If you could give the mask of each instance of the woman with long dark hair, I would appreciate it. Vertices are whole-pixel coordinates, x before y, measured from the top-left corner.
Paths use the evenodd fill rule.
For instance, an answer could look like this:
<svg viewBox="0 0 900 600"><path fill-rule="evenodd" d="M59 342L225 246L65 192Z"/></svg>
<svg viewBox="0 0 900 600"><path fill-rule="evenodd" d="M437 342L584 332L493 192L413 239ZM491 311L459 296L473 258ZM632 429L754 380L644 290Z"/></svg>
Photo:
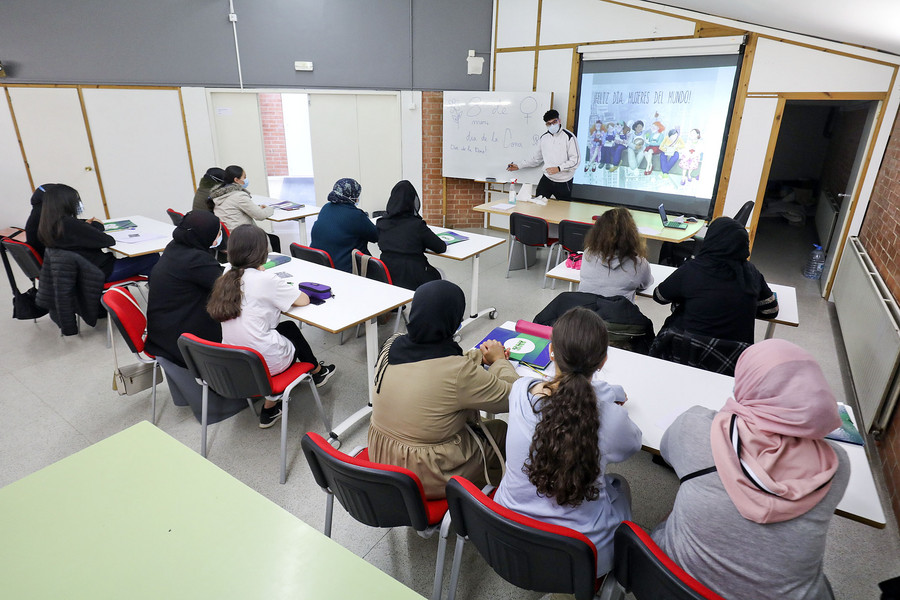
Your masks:
<svg viewBox="0 0 900 600"><path fill-rule="evenodd" d="M635 291L647 288L654 282L647 259L646 245L639 233L633 217L628 209L620 206L606 211L598 217L585 238L584 254L581 267L579 291L592 293L607 297L621 295L634 302Z"/></svg>
<svg viewBox="0 0 900 600"><path fill-rule="evenodd" d="M295 306L304 306L310 303L309 297L273 273L262 268L268 257L266 233L255 225L242 225L231 232L228 242L228 255L231 267L214 284L207 307L209 314L222 325L222 343L250 347L262 354L272 376L283 372L296 361L311 363L316 367L310 372L317 387L323 386L334 374L335 366L319 362L296 324L288 321L280 322L281 313ZM270 428L281 416L281 399L277 403L267 399L260 414L260 428Z"/></svg>
<svg viewBox="0 0 900 600"><path fill-rule="evenodd" d="M767 284L764 277L748 259L750 255L749 236L743 225L728 217L719 217L710 224L701 249L696 258L685 263L654 289L653 299L660 304L673 304L672 314L666 319L663 330L669 328L703 336L752 344L754 340L755 318L772 319L778 315L777 299Z"/></svg>
<svg viewBox="0 0 900 600"><path fill-rule="evenodd" d="M591 310L576 307L559 318L553 328L550 352L557 372L549 383L535 378L522 378L513 385L509 401L509 426L506 441L506 473L495 496L497 502L517 512L548 523L562 525L584 533L597 547L597 575L609 572L613 563L613 534L621 521L631 518L629 487L624 477L606 474L608 464L623 461L640 449L642 434L621 405L627 400L623 389L592 378L607 360L608 334L603 320Z"/></svg>
<svg viewBox="0 0 900 600"><path fill-rule="evenodd" d="M68 185L57 184L50 187L43 195L42 207L38 231L38 236L47 248L56 248L76 252L101 269L106 281L117 281L138 275L149 275L153 267L159 259L159 254L151 254L135 257L116 258L112 253L102 251L116 244L116 240L104 232L104 224L96 218L83 220L76 217L83 212L83 205L77 191Z"/></svg>

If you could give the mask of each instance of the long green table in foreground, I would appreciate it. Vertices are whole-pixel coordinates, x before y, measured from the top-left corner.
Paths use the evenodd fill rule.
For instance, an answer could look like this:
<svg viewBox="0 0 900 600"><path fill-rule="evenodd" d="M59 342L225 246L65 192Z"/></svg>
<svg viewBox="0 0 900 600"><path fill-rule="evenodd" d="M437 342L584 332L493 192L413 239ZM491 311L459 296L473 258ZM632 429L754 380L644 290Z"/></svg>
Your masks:
<svg viewBox="0 0 900 600"><path fill-rule="evenodd" d="M303 522L147 422L142 422L22 479L0 489L0 597L21 599L100 598L280 599L363 598L418 599L422 597Z"/></svg>

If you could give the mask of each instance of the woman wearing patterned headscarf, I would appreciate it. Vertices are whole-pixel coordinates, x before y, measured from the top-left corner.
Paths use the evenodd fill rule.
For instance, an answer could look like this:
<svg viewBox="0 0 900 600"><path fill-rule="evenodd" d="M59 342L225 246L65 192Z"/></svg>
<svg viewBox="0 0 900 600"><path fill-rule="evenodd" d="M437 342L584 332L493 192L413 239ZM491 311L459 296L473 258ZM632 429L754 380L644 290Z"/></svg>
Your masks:
<svg viewBox="0 0 900 600"><path fill-rule="evenodd" d="M356 180L349 178L342 178L335 183L327 198L328 202L321 210L311 231L311 246L328 252L336 268L350 273L352 266L351 253L355 248L369 255L367 243L378 241L378 231L365 212L357 207L361 193L361 186Z"/></svg>
<svg viewBox="0 0 900 600"><path fill-rule="evenodd" d="M653 538L678 565L719 594L732 600L775 598L787 600L814 600L834 598L822 569L828 524L847 486L851 469L847 455L840 446L823 438L841 424L836 403L817 361L801 348L784 340L770 339L751 346L741 356L735 369L734 393L718 413L696 405L674 421L662 438L661 454L673 467L682 481L671 514L653 533Z"/></svg>
<svg viewBox="0 0 900 600"><path fill-rule="evenodd" d="M755 318L772 319L778 315L777 300L760 272L749 261L749 237L745 228L733 219L720 216L711 223L700 251L696 258L685 263L655 288L653 298L660 304L673 304L673 312L666 320L663 329L670 328L708 337L753 344Z"/></svg>

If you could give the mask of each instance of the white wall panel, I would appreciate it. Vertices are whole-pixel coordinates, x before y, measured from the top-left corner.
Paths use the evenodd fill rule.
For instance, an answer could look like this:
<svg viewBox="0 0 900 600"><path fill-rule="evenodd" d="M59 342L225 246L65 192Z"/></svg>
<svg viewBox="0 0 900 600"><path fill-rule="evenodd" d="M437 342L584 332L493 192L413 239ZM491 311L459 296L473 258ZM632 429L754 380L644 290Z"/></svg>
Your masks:
<svg viewBox="0 0 900 600"><path fill-rule="evenodd" d="M494 91L532 91L534 78L534 51L525 51L523 52L506 52L497 54L496 69L494 76Z"/></svg>
<svg viewBox="0 0 900 600"><path fill-rule="evenodd" d="M496 0L499 25L497 29L496 46L502 48L528 46L534 46L536 41L537 29L538 0Z"/></svg>
<svg viewBox="0 0 900 600"><path fill-rule="evenodd" d="M215 164L215 153L212 129L211 111L207 101L208 97L205 88L195 87L183 87L181 91L190 144L190 152L193 162L195 182L195 188L199 182L209 167L220 166Z"/></svg>
<svg viewBox="0 0 900 600"><path fill-rule="evenodd" d="M268 196L268 181L266 173L262 130L258 102L258 95L254 92L210 92L210 98L214 127L216 163L221 169L233 164L243 167L251 181L249 188L252 194Z"/></svg>
<svg viewBox="0 0 900 600"><path fill-rule="evenodd" d="M360 201L360 207L370 213L377 210L384 210L392 188L402 177L400 99L398 94L389 95L357 95L357 121L359 125L358 139L359 163L360 167L357 179L363 185L364 195ZM340 153L332 158L339 161ZM421 197L422 191L420 186L417 190Z"/></svg>
<svg viewBox="0 0 900 600"><path fill-rule="evenodd" d="M421 194L422 188L423 154L422 149L422 93L418 91L411 91L407 90L400 93L401 145L402 178L410 181Z"/></svg>
<svg viewBox="0 0 900 600"><path fill-rule="evenodd" d="M2 181L2 197L0 197L0 228L15 225L23 228L30 212L29 199L33 191L29 183L27 172L23 160L8 103L4 94L0 99L0 156L5 157L0 162L0 181Z"/></svg>
<svg viewBox="0 0 900 600"><path fill-rule="evenodd" d="M567 115L570 98L570 85L572 65L572 61L574 50L569 48L564 49L544 50L539 52L538 65L537 91L548 91L553 93L552 107L558 111L565 128L572 130L574 123L567 123Z"/></svg>
<svg viewBox="0 0 900 600"><path fill-rule="evenodd" d="M792 44L761 38L758 42L754 57L748 91L752 93L758 92L888 92L894 68Z"/></svg>
<svg viewBox="0 0 900 600"><path fill-rule="evenodd" d="M541 22L541 45L562 44L684 36L693 36L695 28L695 22L594 0L543 0ZM500 24L504 25L502 18Z"/></svg>
<svg viewBox="0 0 900 600"><path fill-rule="evenodd" d="M187 209L192 201L195 187L191 179L182 113L177 90L147 89L88 89L83 90L84 102L110 216L115 217L136 214L164 220L166 208ZM159 181L155 186L147 183L152 179Z"/></svg>
<svg viewBox="0 0 900 600"><path fill-rule="evenodd" d="M748 98L745 104L725 202L723 214L727 216L733 216L747 200L756 200L774 118L778 102L778 98Z"/></svg>
<svg viewBox="0 0 900 600"><path fill-rule="evenodd" d="M321 206L327 201L327 196L338 179L348 177L358 179L360 170L359 137L357 120L356 97L350 94L310 94L310 129L313 154L314 184L317 204ZM365 182L360 182L364 188L361 202L365 201L369 190Z"/></svg>

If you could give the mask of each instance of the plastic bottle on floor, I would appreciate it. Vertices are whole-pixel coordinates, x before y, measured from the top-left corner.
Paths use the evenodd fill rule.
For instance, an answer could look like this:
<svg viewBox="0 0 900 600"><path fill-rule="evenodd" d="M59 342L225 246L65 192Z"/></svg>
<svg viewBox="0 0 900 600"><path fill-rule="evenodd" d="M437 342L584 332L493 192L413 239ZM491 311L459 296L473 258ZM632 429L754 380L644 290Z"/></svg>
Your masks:
<svg viewBox="0 0 900 600"><path fill-rule="evenodd" d="M806 264L802 272L803 276L810 279L820 279L823 271L826 257L825 253L821 246L816 244L810 253Z"/></svg>

